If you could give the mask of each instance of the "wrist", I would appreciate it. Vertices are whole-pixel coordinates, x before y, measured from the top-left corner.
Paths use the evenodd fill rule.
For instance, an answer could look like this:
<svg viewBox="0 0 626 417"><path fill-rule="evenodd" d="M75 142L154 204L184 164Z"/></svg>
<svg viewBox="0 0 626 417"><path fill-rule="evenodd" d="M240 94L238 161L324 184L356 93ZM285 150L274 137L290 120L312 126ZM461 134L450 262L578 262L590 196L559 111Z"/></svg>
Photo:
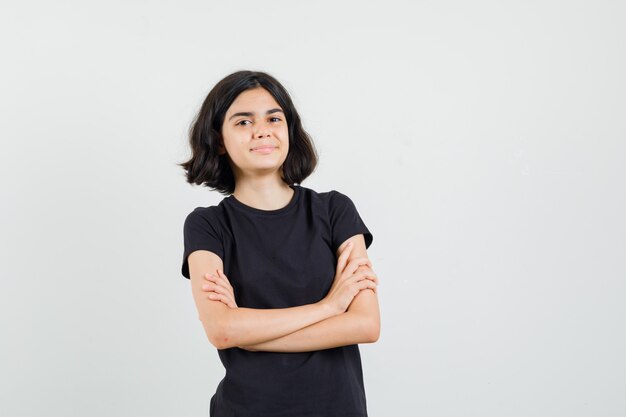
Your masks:
<svg viewBox="0 0 626 417"><path fill-rule="evenodd" d="M321 299L317 304L321 306L321 308L324 312L326 317L333 317L342 313L339 311L327 301L325 299Z"/></svg>

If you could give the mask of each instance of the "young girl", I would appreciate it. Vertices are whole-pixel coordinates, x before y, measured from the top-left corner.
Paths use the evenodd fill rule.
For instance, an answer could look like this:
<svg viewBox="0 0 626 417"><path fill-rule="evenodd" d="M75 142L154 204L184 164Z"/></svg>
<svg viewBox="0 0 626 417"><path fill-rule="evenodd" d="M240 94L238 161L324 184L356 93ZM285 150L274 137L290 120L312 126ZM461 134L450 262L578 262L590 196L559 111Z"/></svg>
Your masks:
<svg viewBox="0 0 626 417"><path fill-rule="evenodd" d="M299 184L315 170L317 160L316 151L285 88L273 77L264 72L238 71L222 79L208 94L190 129L191 158L180 165L185 169L188 182L209 187L226 196L217 206L195 208L185 219L182 275L189 279L198 313L208 339L216 348L226 372L209 404L209 416L214 417L367 417L366 399L358 344L378 341L380 324L376 288L378 281L366 252L373 239L350 198L337 191L317 192Z"/></svg>

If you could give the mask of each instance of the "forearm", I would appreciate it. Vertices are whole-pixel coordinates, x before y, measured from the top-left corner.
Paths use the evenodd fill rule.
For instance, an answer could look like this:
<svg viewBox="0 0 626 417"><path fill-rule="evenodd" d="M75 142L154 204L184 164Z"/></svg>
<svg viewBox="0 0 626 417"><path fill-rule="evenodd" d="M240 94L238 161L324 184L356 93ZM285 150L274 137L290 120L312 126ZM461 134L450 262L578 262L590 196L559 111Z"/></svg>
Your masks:
<svg viewBox="0 0 626 417"><path fill-rule="evenodd" d="M284 336L253 345L241 346L243 349L255 351L288 352L303 352L326 349L360 343L370 343L374 341L372 327L368 319L361 314L347 311L339 315L331 317Z"/></svg>
<svg viewBox="0 0 626 417"><path fill-rule="evenodd" d="M253 345L280 338L316 323L338 315L327 303L318 302L318 303L279 309L255 309L242 307L228 310L221 321L219 348L223 349L231 347Z"/></svg>
<svg viewBox="0 0 626 417"><path fill-rule="evenodd" d="M346 243L346 249L339 254L338 269L344 271L349 264L352 275L346 274L337 286L333 285L327 296L317 303L281 309L257 309L237 307L234 301L234 292L225 276L211 280L215 285L208 284L202 289L212 293L209 297L223 303L222 308L201 317L211 343L219 349L260 345L258 349L281 351L301 351L316 350L372 341L377 339L377 309L377 305L367 302L365 294L371 294L375 302L375 292L370 288L363 288L363 282L356 283L355 278L362 278L366 276L354 277L355 270L371 264L365 256L357 257L348 262L348 255L358 253L347 249L351 246ZM360 243L361 252L366 252L362 234L359 239L355 239ZM348 310L351 314L341 313L350 299ZM318 322L327 322L321 327L310 327ZM349 294L357 287L361 289L356 295ZM287 337L306 328L305 332ZM344 315L341 320L330 320ZM333 284L338 282L336 276Z"/></svg>

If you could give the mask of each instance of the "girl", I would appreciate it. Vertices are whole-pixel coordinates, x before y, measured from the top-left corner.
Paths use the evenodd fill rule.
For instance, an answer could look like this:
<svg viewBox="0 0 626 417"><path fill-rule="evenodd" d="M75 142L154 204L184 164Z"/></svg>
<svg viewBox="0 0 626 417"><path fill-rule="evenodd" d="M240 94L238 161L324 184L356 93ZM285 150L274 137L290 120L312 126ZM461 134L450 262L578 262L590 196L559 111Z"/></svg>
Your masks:
<svg viewBox="0 0 626 417"><path fill-rule="evenodd" d="M180 164L185 170L188 183L208 186L226 196L217 206L195 208L185 219L182 275L191 280L192 292L199 317L209 341L215 346L226 372L209 404L209 415L213 417L338 417L367 417L366 399L358 344L378 341L380 324L376 288L378 281L366 252L373 239L350 198L338 191L318 192L300 185L316 168L317 154L287 91L275 78L264 72L238 71L222 79L208 94L190 129L191 159Z"/></svg>

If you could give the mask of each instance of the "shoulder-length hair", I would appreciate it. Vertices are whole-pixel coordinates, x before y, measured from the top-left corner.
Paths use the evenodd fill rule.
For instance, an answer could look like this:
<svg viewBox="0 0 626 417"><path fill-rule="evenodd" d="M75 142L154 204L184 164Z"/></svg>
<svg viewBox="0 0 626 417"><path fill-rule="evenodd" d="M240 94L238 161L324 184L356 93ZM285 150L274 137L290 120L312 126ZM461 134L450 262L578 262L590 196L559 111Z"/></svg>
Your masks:
<svg viewBox="0 0 626 417"><path fill-rule="evenodd" d="M289 141L288 154L282 168L282 180L289 185L299 184L313 172L317 164L318 156L311 138L302 126L300 117L286 89L272 76L264 72L243 70L232 73L218 82L208 94L189 128L189 138L192 154L188 161L178 164L185 169L187 182L191 184L204 185L225 195L233 194L235 187L235 179L226 154L218 155L218 146L222 138L222 126L227 110L239 94L246 90L262 87L271 94L283 110L288 125Z"/></svg>

